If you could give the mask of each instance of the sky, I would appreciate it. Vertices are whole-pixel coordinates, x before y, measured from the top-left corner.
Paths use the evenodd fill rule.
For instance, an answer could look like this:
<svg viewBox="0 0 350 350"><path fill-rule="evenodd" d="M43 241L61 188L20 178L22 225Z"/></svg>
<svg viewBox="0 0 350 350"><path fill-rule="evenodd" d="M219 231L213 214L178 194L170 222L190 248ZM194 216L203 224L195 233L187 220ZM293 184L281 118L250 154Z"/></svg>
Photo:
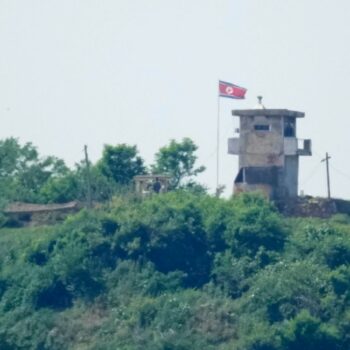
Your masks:
<svg viewBox="0 0 350 350"><path fill-rule="evenodd" d="M305 119L298 120L298 137L313 139L313 157L301 157L299 181L299 189L310 195L327 196L325 163L320 162L327 151L330 155L331 192L334 197L350 199L350 164L349 160L350 94L350 27L349 22L350 0L176 0L0 0L0 139L16 137L22 142L32 142L43 155L56 155L72 166L83 158L83 147L87 143L91 160L95 161L100 158L104 144L135 143L148 165L153 162L155 153L172 139L180 140L189 136L198 146L198 165L205 165L207 169L198 179L213 191L216 184L216 133L218 102L218 79L231 82L249 89L245 100L220 99L220 183L226 186L226 195L231 194L239 157L227 154L227 139L232 136L238 120L231 116L231 109L255 108L257 95L265 96L263 102L267 108L283 108L306 112Z"/></svg>

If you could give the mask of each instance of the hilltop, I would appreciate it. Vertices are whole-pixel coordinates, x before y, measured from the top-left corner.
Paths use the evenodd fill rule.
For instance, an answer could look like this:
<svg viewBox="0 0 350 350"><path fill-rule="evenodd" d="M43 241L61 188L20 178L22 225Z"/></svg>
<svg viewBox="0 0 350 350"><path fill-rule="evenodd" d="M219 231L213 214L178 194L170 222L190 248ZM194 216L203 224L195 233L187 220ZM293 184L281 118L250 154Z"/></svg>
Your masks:
<svg viewBox="0 0 350 350"><path fill-rule="evenodd" d="M226 200L209 194L205 187L196 181L196 176L205 170L196 164L196 145L188 138L178 142L173 140L156 153L154 164L146 166L136 147L127 145L105 146L101 159L93 164L86 159L70 170L62 160L52 156L42 157L31 143L21 145L15 138L0 141L0 207L6 215L0 215L0 328L0 350L25 349L38 350L81 349L156 350L312 350L349 350L350 223L348 202L339 200L331 202L307 197L299 199L296 207L279 208L289 214L283 217L273 203L258 193L244 194ZM151 174L164 174L169 192L149 191L146 183L143 192L137 193L132 189L133 177L143 181ZM292 217L288 215L316 215L324 218ZM35 219L28 220L26 209L36 213Z"/></svg>
<svg viewBox="0 0 350 350"><path fill-rule="evenodd" d="M63 224L44 227L0 230L0 349L150 349L235 349L239 350L288 349L349 349L349 303L350 221L347 215L336 215L328 221L314 218L284 219L272 205L258 194L244 195L228 200L183 190L179 190L141 200L129 195L120 195L96 210L84 210L68 218Z"/></svg>

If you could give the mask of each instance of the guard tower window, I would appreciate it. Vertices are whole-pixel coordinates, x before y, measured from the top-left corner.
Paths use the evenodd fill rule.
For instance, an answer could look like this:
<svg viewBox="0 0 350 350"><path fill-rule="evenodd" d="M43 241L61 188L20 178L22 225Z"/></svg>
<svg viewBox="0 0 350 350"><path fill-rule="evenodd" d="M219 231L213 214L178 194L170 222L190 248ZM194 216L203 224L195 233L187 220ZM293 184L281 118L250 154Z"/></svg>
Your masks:
<svg viewBox="0 0 350 350"><path fill-rule="evenodd" d="M266 124L257 124L255 125L254 126L254 130L259 131L270 131L270 125Z"/></svg>
<svg viewBox="0 0 350 350"><path fill-rule="evenodd" d="M286 118L285 122L284 123L284 136L287 137L295 137L295 120L294 120L291 118Z"/></svg>

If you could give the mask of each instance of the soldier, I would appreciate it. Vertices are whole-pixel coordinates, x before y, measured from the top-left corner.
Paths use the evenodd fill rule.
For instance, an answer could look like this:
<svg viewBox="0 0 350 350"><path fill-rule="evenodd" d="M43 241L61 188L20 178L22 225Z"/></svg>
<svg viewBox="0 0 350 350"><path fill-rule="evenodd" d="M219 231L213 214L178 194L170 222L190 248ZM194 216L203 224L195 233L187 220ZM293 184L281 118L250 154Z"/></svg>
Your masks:
<svg viewBox="0 0 350 350"><path fill-rule="evenodd" d="M158 177L156 177L155 182L153 184L153 190L155 193L159 193L162 187L162 186L160 182Z"/></svg>

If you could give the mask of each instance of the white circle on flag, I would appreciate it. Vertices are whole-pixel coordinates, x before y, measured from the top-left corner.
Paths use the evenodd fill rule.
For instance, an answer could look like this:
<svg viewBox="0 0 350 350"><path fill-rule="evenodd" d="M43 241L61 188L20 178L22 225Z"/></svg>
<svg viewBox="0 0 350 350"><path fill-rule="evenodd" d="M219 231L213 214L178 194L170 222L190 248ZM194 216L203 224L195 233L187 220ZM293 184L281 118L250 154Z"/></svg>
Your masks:
<svg viewBox="0 0 350 350"><path fill-rule="evenodd" d="M233 88L229 86L227 87L226 88L226 93L228 94L232 94L233 92Z"/></svg>

